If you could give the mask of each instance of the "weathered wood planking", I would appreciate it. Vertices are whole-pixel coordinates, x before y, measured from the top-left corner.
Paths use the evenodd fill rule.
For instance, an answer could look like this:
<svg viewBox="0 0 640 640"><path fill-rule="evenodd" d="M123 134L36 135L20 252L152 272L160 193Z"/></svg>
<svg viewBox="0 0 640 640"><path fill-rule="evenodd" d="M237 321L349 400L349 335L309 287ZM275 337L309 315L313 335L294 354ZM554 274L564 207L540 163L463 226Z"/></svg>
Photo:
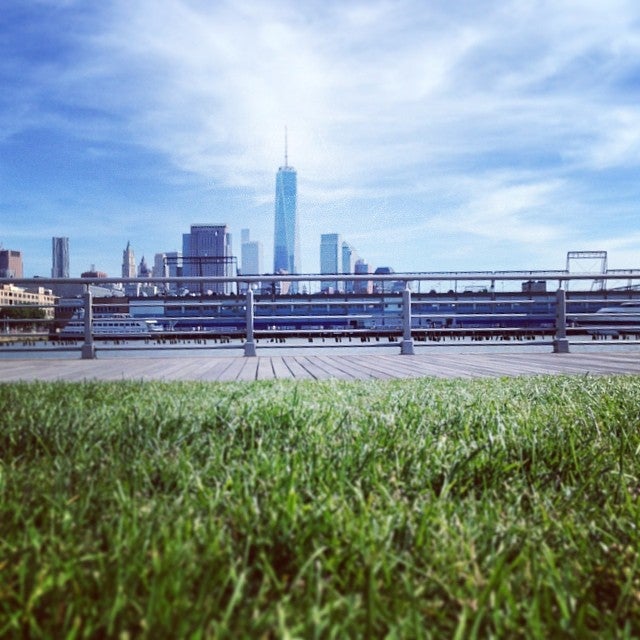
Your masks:
<svg viewBox="0 0 640 640"><path fill-rule="evenodd" d="M0 362L0 382L65 380L70 381L95 380L168 380L242 381L280 379L313 380L333 379L352 380L413 378L427 376L458 378L491 377L548 374L640 374L640 354L632 352L617 352L613 350L594 353L547 354L539 353L434 353L405 356L394 354L299 354L245 358L241 356L181 357L125 357L84 360L76 358L36 359L7 359Z"/></svg>

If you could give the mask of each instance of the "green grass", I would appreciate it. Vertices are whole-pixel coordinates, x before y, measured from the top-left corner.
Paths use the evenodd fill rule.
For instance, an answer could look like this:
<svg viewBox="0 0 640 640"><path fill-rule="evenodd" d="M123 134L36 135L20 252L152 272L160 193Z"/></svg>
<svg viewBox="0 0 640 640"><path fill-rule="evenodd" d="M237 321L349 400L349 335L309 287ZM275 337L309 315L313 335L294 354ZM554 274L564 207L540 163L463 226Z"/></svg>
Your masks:
<svg viewBox="0 0 640 640"><path fill-rule="evenodd" d="M244 384L50 383L0 385L0 637L187 637L191 638L498 637L637 637L640 633L640 377L542 377L464 382L427 380L380 383L269 382Z"/></svg>

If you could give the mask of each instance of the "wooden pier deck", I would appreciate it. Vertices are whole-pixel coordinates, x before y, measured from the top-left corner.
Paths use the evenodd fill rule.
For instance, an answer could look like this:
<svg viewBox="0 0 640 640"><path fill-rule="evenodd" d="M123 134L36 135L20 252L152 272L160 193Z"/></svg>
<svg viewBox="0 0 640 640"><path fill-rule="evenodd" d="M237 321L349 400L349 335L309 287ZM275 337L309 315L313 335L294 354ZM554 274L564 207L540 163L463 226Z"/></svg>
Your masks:
<svg viewBox="0 0 640 640"><path fill-rule="evenodd" d="M138 356L84 360L77 357L46 359L0 359L0 382L31 381L135 380L194 381L242 381L279 379L310 380L340 379L345 380L394 379L425 377L467 378L552 374L594 375L609 374L640 374L640 353L612 349L590 353L555 354L551 353L433 353L413 355L383 354L351 354L267 355L247 358L240 356L152 357Z"/></svg>

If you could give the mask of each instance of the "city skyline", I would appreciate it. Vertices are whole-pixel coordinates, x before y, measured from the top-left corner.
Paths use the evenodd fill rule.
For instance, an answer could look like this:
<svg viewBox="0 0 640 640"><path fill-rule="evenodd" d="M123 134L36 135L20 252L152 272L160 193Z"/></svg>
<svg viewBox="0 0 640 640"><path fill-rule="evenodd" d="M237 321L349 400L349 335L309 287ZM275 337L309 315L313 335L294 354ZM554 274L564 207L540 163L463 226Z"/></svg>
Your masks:
<svg viewBox="0 0 640 640"><path fill-rule="evenodd" d="M120 273L122 249L129 239L139 256L180 250L179 236L192 220L229 223L234 233L246 227L265 245L264 265L273 265L274 215L273 172L281 163L282 131L286 123L296 168L301 272L317 272L320 235L334 230L353 242L372 265L392 264L396 271L562 268L568 250L607 250L610 268L631 268L638 263L640 240L640 98L640 6L630 0L586 1L577 9L569 0L446 4L413 0L304 4L284 0L240 6L227 3L194 3L187 0L107 0L102 3L6 0L1 13L0 174L0 244L23 253L25 276L51 273L51 237L70 238L72 277L94 265L112 275Z"/></svg>

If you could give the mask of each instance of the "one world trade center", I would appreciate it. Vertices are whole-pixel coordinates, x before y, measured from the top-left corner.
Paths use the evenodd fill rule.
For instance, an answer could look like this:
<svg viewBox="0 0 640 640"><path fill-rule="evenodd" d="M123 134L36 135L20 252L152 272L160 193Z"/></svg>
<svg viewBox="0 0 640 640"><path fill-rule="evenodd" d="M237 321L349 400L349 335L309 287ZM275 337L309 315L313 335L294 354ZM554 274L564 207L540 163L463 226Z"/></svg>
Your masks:
<svg viewBox="0 0 640 640"><path fill-rule="evenodd" d="M285 133L285 164L279 168L276 178L275 209L274 252L274 273L285 271L290 274L299 274L299 235L297 217L297 174L294 168L288 165L286 131Z"/></svg>

